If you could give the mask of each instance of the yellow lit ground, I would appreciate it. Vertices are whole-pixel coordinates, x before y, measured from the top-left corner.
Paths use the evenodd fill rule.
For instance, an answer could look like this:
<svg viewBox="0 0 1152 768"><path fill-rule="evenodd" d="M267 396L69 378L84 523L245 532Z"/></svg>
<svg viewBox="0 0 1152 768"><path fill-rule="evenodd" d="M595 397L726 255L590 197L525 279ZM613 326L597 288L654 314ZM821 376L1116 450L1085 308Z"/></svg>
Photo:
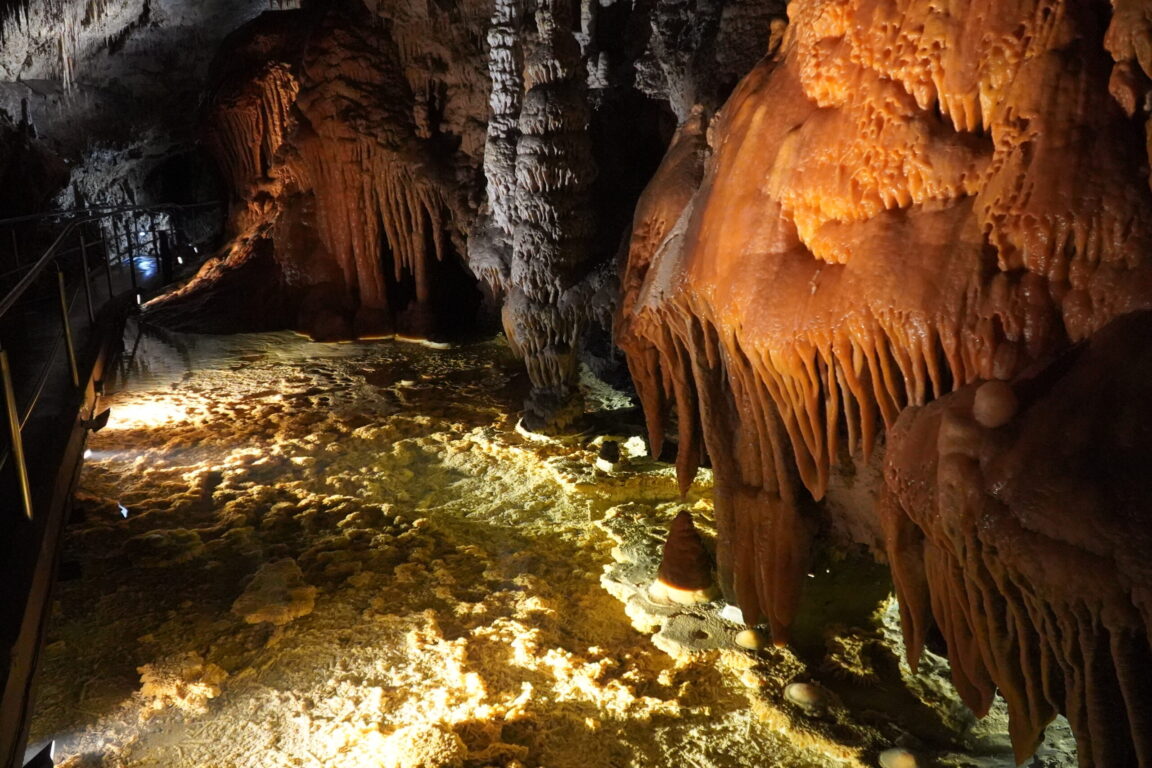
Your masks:
<svg viewBox="0 0 1152 768"><path fill-rule="evenodd" d="M498 340L446 352L392 342L322 346L285 334L215 338L143 336L129 338L131 375L111 401L112 421L92 438L77 508L85 515L67 534L66 560L80 564L80 577L61 583L38 686L33 742L56 738L58 765L127 768L329 766L347 768L722 766L875 766L880 750L904 743L928 766L921 743L884 715L847 707L832 693L808 710L784 699L785 684L820 680L787 650L744 651L731 642L740 625L720 619L717 606L683 610L651 605L644 597L663 527L687 503L707 530L710 513L706 475L692 497L680 503L670 468L635 456L611 472L596 467L598 432L563 441L529 439L513 429L523 389L521 369ZM639 426L623 395L595 386L589 401L629 451L638 452ZM967 761L935 756L940 765L1007 766L1005 739L982 733L971 737L987 755ZM941 724L972 726L943 698L932 705ZM839 642L844 679L857 635L846 632Z"/></svg>

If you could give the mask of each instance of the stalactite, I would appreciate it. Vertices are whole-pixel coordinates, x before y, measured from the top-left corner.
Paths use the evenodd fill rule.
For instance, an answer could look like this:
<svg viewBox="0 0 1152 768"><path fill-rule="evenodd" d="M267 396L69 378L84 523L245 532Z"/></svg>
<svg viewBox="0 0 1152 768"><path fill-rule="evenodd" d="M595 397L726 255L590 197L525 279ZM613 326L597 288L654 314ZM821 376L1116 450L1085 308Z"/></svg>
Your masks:
<svg viewBox="0 0 1152 768"><path fill-rule="evenodd" d="M28 57L9 62L11 76L29 76L25 68L35 65L37 59L42 56L46 59L42 77L59 79L64 92L72 92L77 82L79 61L91 52L92 42L103 38L108 32L93 32L97 29L106 29L112 3L108 0L17 0L0 4L0 42L9 43L11 28L15 29L16 44L24 46L28 51ZM146 24L150 11L150 3L145 0L141 14ZM138 18L116 34L119 35L138 27L140 23Z"/></svg>
<svg viewBox="0 0 1152 768"><path fill-rule="evenodd" d="M296 117L293 109L301 84L290 67L282 63L270 63L243 88L233 92L216 94L213 106L214 117L208 125L208 137L233 190L244 190L263 179L268 179L272 161L296 127Z"/></svg>
<svg viewBox="0 0 1152 768"><path fill-rule="evenodd" d="M249 31L248 48L231 51L221 68L208 119L209 140L237 198L232 225L240 241L269 237L276 241L275 254L287 291L299 298L297 326L325 337L377 335L396 331L398 307L389 306L389 286L411 279L414 296L406 310L403 332L425 337L434 331L431 300L434 289L427 262L446 257L449 210L442 180L417 137L410 106L412 98L393 52L357 27L362 20L319 11L310 30L293 20L259 19ZM198 291L210 291L222 272L208 269L173 301L184 300ZM235 259L252 249L232 248ZM322 302L307 298L313 292L324 297Z"/></svg>
<svg viewBox="0 0 1152 768"><path fill-rule="evenodd" d="M7 42L7 30L10 25L14 25L18 28L26 24L31 0L5 0L0 9L0 42Z"/></svg>
<svg viewBox="0 0 1152 768"><path fill-rule="evenodd" d="M489 65L490 56L485 33L490 27L493 11L492 2L438 2L423 3L374 3L378 33L388 35L395 45L395 59L414 99L412 107L417 135L438 147L457 146L440 158L449 168L455 183L448 185L446 203L460 222L471 221L478 212L483 194L477 171L485 159L488 100L490 94ZM454 242L461 253L467 251L461 236Z"/></svg>
<svg viewBox="0 0 1152 768"><path fill-rule="evenodd" d="M1043 370L1017 378L1011 385L1020 407L997 428L980 424L980 396L991 385L970 386L925 407L906 410L892 431L886 464L887 494L880 508L911 662L917 663L929 624L934 621L946 639L957 689L973 711L985 711L996 689L1007 701L1017 762L1022 763L1038 744L1045 726L1058 711L1066 714L1076 734L1082 767L1152 766L1152 697L1142 678L1152 659L1148 638L1152 622L1152 571L1147 566L1149 477L1143 466L1152 447L1146 428L1152 365L1152 315L1144 311L1117 320Z"/></svg>
<svg viewBox="0 0 1152 768"><path fill-rule="evenodd" d="M84 27L99 23L105 16L113 0L87 0L84 7L84 12L81 24Z"/></svg>
<svg viewBox="0 0 1152 768"><path fill-rule="evenodd" d="M1114 66L1139 64L1140 48L1112 29L1109 56L1100 14L1088 0L985 1L955 8L926 0L793 2L788 34L779 53L745 78L707 132L716 153L701 166L703 131L690 116L637 209L617 330L644 406L655 452L675 407L680 474L687 484L705 450L716 473L720 580L750 621L767 620L778 641L787 636L815 523L812 502L823 497L842 442L867 456L901 412L978 379L1008 379L1095 332L1118 316L1152 305L1152 208L1143 133L1124 104L1144 103L1144 85L1133 75L1118 85ZM1009 645L1024 618L958 608L994 600L1013 585L987 582L984 594L955 587L983 565L965 548L946 556L941 546L902 528L891 534L923 557L895 574L902 586L908 632L922 640L929 611L950 640L957 684L975 711L985 710L996 687L1029 691L1014 698L1014 737L1025 752L1047 712L1094 705L1061 699L1044 704L1000 662L991 667L972 637ZM1088 739L1094 716L1069 713L1080 737ZM1074 662L1064 672L1091 679L1094 661ZM994 423L1004 402L992 396L981 417ZM1095 628L1101 644L1076 652L1100 654L1108 640ZM1037 595L1029 611L1055 610Z"/></svg>

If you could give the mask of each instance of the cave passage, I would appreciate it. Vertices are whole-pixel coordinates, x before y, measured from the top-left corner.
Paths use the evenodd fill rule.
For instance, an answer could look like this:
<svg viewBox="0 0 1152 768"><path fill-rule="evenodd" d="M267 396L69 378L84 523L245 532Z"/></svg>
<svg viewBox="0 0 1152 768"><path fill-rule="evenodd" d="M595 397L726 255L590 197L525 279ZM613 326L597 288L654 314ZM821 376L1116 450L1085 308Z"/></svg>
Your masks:
<svg viewBox="0 0 1152 768"><path fill-rule="evenodd" d="M0 0L0 278L16 286L0 303L4 354L47 348L42 328L12 311L19 298L60 309L61 388L84 406L57 409L64 462L40 460L47 444L18 402L52 390L18 360L15 387L4 383L11 476L24 510L2 523L7 676L0 679L0 768L21 768L30 675L41 666L34 750L53 738L67 767L334 765L437 768L555 768L559 766L866 766L870 768L1152 768L1152 570L1149 520L1152 380L1152 4L1147 0L643 0L218 0ZM73 358L67 278L94 327L88 234L71 247L46 222L74 228L98 212L108 298L117 293L108 254L128 268L123 310L139 306L117 387L104 376L112 345L91 344L91 376ZM59 569L56 554L85 440L103 425L105 393L113 420L93 440ZM200 213L164 222L150 211L193 201ZM61 583L47 647L40 644L57 569ZM173 263L200 255L196 275L177 283ZM49 481L25 479L24 444ZM156 245L141 261L147 230L168 232Z"/></svg>

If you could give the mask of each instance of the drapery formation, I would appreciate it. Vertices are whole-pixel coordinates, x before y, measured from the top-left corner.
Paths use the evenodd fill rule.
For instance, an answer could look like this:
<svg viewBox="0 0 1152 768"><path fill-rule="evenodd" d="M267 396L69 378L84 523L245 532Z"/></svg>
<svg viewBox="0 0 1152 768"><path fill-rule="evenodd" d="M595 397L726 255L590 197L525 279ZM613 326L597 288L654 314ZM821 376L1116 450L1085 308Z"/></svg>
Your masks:
<svg viewBox="0 0 1152 768"><path fill-rule="evenodd" d="M1033 752L1055 712L1066 713L1076 735L1081 766L1152 766L1152 692L1145 679L1152 657L1152 572L1147 555L1152 548L1149 508L1152 478L1146 467L1152 448L1149 407L1152 376L1152 315L1145 312L1122 317L1048 366L1012 382L1019 408L1002 426L990 429L978 423L980 390L975 385L902 415L890 436L886 496L880 506L910 661L915 665L933 620L946 640L957 690L973 711L984 714L998 689L1007 702L1017 764Z"/></svg>
<svg viewBox="0 0 1152 768"><path fill-rule="evenodd" d="M1123 3L1110 21L1107 4L1087 0L942 3L925 1L809 0L790 5L791 26L780 52L747 76L709 127L703 115L690 116L637 209L617 330L644 405L655 452L674 409L681 480L686 487L706 452L717 475L720 577L749 620L766 619L779 642L786 639L830 472L846 450L869 453L903 410L980 379L1009 379L1152 301L1149 237L1152 221L1142 109L1149 82L1139 59L1149 37Z"/></svg>
<svg viewBox="0 0 1152 768"><path fill-rule="evenodd" d="M278 272L277 289L289 305L287 323L324 339L401 332L426 335L432 331L431 301L434 288L430 264L445 258L449 213L444 184L429 153L416 137L411 94L386 37L366 19L338 12L308 11L313 17L303 23L293 13L263 16L236 34L226 49L205 119L209 144L219 159L234 196L232 227L236 236L223 263L213 263L185 289L164 299L153 311L167 313L201 293L219 292L218 282L241 269L261 249L272 252ZM392 306L400 285L411 295L405 306Z"/></svg>

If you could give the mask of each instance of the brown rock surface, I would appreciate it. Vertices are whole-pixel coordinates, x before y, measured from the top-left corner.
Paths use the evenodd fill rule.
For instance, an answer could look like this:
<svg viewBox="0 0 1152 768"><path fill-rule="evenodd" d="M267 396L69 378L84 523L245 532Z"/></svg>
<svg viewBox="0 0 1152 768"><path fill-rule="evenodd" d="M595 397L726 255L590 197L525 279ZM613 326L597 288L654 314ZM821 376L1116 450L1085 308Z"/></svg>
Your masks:
<svg viewBox="0 0 1152 768"><path fill-rule="evenodd" d="M693 523L691 513L683 509L674 519L663 549L663 555L657 575L658 579L668 586L683 590L706 590L712 586L712 562Z"/></svg>

